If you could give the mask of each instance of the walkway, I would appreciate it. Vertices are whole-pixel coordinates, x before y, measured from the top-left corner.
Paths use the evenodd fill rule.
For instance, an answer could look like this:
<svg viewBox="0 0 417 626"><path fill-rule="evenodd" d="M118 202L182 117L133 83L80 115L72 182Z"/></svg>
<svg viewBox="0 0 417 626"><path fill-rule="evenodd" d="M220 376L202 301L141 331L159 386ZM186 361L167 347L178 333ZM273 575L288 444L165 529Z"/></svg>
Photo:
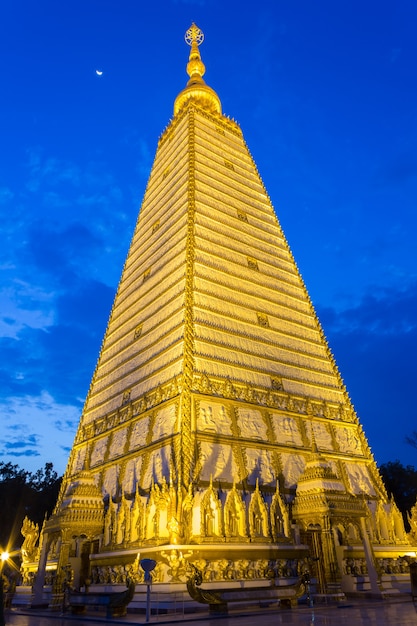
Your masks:
<svg viewBox="0 0 417 626"><path fill-rule="evenodd" d="M262 612L240 614L234 613L227 617L210 617L206 615L191 615L183 617L159 616L152 616L149 625L175 624L182 623L188 626L272 626L286 625L303 626L386 626L405 626L417 624L417 608L409 596L392 600L378 601L356 600L344 602L338 605L317 605L312 609L300 606L294 609L284 609L266 610ZM51 614L45 611L28 611L12 610L6 612L6 626L72 626L79 625L94 626L102 623L133 625L146 624L144 615L129 614L125 617L107 621L105 617L60 615L56 613Z"/></svg>

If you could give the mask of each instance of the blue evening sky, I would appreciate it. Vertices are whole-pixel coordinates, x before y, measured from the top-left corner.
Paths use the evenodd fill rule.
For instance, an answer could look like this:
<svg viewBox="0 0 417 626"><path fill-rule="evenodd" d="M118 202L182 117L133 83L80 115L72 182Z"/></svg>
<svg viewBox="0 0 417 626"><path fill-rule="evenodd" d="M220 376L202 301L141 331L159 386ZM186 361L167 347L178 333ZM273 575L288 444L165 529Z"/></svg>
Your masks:
<svg viewBox="0 0 417 626"><path fill-rule="evenodd" d="M201 52L207 69L205 80L220 96L225 113L239 122L290 244L378 463L395 460L417 465L417 452L403 441L416 428L417 280L416 212L417 188L417 3L413 0L258 0L163 0L151 3L134 0L5 0L0 10L0 220L0 459L33 471L52 461L59 474L64 470L154 156L158 138L172 116L173 100L188 81L185 71L189 50L182 37L193 20L206 33Z"/></svg>

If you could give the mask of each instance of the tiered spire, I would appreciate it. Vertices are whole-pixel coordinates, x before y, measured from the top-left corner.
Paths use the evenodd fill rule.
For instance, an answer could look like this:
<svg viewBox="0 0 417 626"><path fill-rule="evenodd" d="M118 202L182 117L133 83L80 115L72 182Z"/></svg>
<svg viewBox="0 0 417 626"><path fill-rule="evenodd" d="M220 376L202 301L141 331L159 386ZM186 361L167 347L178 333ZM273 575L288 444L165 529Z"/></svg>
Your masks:
<svg viewBox="0 0 417 626"><path fill-rule="evenodd" d="M174 106L174 115L177 115L190 100L194 100L201 106L216 114L221 115L221 103L219 98L215 91L206 84L203 78L205 71L205 66L201 59L199 47L204 40L204 33L193 23L185 34L185 40L187 44L191 46L191 49L187 66L187 72L190 78L185 89L177 96Z"/></svg>

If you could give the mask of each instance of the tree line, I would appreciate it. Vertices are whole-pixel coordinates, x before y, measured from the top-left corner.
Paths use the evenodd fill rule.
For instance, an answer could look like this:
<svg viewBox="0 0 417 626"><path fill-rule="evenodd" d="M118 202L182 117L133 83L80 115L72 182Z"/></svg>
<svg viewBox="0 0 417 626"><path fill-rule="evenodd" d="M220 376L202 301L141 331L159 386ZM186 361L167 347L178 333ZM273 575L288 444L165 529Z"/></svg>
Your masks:
<svg viewBox="0 0 417 626"><path fill-rule="evenodd" d="M52 463L46 463L44 467L33 473L22 469L16 464L0 462L0 549L11 551L19 549L23 541L21 530L23 520L26 516L41 527L46 516L50 515L56 503L62 478L58 477Z"/></svg>

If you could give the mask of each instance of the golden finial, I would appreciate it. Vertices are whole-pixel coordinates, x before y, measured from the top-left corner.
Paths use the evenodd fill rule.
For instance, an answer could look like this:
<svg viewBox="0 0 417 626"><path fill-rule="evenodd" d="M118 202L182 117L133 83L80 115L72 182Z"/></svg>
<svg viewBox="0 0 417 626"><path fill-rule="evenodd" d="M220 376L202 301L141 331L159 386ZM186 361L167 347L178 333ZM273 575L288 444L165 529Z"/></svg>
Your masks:
<svg viewBox="0 0 417 626"><path fill-rule="evenodd" d="M205 67L200 57L199 46L204 40L204 33L193 23L189 29L185 32L185 41L191 48L189 59L187 66L187 72L190 78L188 85L195 84L197 81L203 83L202 77L205 72Z"/></svg>
<svg viewBox="0 0 417 626"><path fill-rule="evenodd" d="M194 22L188 30L187 30L184 37L187 44L191 47L187 69L187 73L190 78L185 89L179 94L175 102L174 111L175 116L191 99L201 106L209 110L213 113L221 114L221 106L220 101L217 95L211 88L207 86L203 78L202 78L205 73L205 66L201 59L199 47L204 40L204 35Z"/></svg>
<svg viewBox="0 0 417 626"><path fill-rule="evenodd" d="M186 31L185 36L185 40L187 44L191 46L195 43L198 47L204 40L204 33L197 27L195 23L192 23L191 27Z"/></svg>

